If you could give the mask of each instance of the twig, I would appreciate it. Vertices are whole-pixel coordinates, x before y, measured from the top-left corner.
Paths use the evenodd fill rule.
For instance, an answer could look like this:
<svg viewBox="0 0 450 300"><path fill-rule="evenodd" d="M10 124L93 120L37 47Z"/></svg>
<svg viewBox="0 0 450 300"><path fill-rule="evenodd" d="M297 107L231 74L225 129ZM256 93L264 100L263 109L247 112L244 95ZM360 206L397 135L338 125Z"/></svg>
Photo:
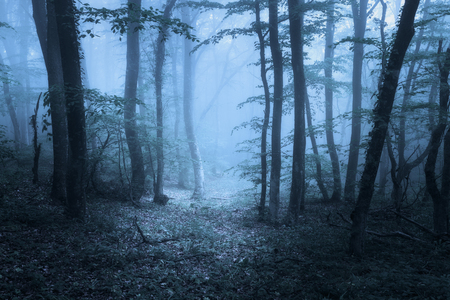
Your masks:
<svg viewBox="0 0 450 300"><path fill-rule="evenodd" d="M137 216L135 216L135 218L133 221L133 223L136 227L139 233L143 239L143 243L154 245L162 243L164 243L172 241L177 241L180 239L176 238L168 238L160 240L149 240L144 234L137 222Z"/></svg>
<svg viewBox="0 0 450 300"><path fill-rule="evenodd" d="M141 229L137 223L137 216L135 216L135 218L133 222L142 238L143 238L143 242L146 243L150 243L150 242L144 234Z"/></svg>
<svg viewBox="0 0 450 300"><path fill-rule="evenodd" d="M338 212L337 213L342 219L342 220L348 224L353 224L351 222L344 217L342 213Z"/></svg>

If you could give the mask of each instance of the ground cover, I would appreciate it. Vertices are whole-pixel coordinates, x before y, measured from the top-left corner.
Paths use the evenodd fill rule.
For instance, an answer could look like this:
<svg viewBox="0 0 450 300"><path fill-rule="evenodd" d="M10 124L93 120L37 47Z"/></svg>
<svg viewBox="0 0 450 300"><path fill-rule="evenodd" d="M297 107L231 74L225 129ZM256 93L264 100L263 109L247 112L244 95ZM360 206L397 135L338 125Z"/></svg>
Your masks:
<svg viewBox="0 0 450 300"><path fill-rule="evenodd" d="M25 181L5 194L0 203L0 299L329 299L450 299L450 245L441 241L431 241L412 224L402 224L402 231L407 231L425 243L397 237L367 236L366 252L362 259L347 255L348 232L346 223L339 215L346 217L351 210L343 205L328 205L315 201L308 201L305 212L296 226L275 225L265 221L258 221L255 198L246 191L247 184L227 176L208 181L206 200L198 201L190 199L191 191L179 189L169 184L165 190L171 199L166 207L152 204L151 198L143 199L141 209L129 203L95 197L89 200L88 219L83 223L66 219L62 207L49 204L45 184L38 189ZM399 224L395 215L387 210L380 210L371 215L369 229L384 232ZM426 225L427 219L418 210L409 210L410 216L419 216L416 220ZM425 212L429 207L425 205L419 209Z"/></svg>

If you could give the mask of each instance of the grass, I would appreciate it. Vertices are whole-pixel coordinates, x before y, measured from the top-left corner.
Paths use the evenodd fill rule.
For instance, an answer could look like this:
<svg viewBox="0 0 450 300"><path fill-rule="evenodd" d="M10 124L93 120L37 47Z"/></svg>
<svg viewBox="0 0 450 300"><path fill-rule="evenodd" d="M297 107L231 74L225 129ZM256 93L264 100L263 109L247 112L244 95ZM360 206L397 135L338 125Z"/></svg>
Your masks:
<svg viewBox="0 0 450 300"><path fill-rule="evenodd" d="M405 231L411 232L426 243L397 238L380 238L368 235L363 259L347 255L349 233L337 211L348 217L351 208L330 206L310 201L297 226L288 227L258 221L254 198L243 192L249 186L228 176L208 182L206 199L201 201L190 200L191 192L167 185L166 192L171 199L167 206L156 206L148 199L142 201L142 208L138 209L126 203L97 198L89 199L88 219L83 223L66 219L61 207L50 205L45 185L38 188L26 182L9 189L0 204L0 299L446 299L450 298L450 245L431 240L411 225L406 223L397 224L395 216L387 210L372 215L369 221L370 230L385 232L399 226ZM409 216L424 224L429 221L430 207L426 205L408 211ZM147 239L145 244L138 227Z"/></svg>

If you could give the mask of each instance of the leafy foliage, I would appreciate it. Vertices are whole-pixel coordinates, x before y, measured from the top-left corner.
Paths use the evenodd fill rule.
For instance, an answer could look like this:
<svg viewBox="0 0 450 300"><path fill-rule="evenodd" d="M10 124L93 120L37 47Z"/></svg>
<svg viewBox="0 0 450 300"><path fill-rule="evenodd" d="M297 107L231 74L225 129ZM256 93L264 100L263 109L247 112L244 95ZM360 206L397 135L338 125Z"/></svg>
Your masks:
<svg viewBox="0 0 450 300"><path fill-rule="evenodd" d="M130 3L117 9L97 8L92 7L86 3L80 8L80 12L83 22L97 24L104 20L109 20L111 27L111 31L114 33L119 33L121 36L126 33L129 24L135 22L141 24L135 28L142 31L145 27L163 32L163 28L166 27L176 34L183 35L188 39L193 41L197 41L197 38L191 33L192 27L182 22L177 18L165 18L162 11L151 7L147 9L142 9L138 10ZM128 12L130 9L139 14L139 19L133 19L128 16ZM80 37L84 37L88 35L91 37L95 36L92 30L88 30Z"/></svg>

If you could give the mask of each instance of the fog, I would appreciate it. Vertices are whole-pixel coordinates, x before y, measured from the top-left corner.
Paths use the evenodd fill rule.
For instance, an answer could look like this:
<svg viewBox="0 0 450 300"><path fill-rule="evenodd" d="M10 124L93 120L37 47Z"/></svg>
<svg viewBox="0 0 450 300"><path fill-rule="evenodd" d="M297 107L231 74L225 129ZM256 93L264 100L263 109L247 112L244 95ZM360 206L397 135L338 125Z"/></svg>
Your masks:
<svg viewBox="0 0 450 300"><path fill-rule="evenodd" d="M206 174L221 174L230 170L242 174L246 173L244 166L257 165L260 152L258 143L264 111L258 42L255 32L244 32L255 24L255 12L247 10L234 13L224 0L211 6L199 7L192 10L193 19L192 32L197 39L191 54L193 69L193 115L195 131ZM29 121L40 94L48 90L46 69L35 26L31 1L23 0L18 1L2 0L0 4L0 45L2 81L8 84L20 130L19 150L31 146L33 133ZM127 62L127 33L120 34L111 32L111 18L94 23L85 21L85 17L82 13L78 25L84 88L102 95L124 97ZM354 24L350 5L338 3L336 7L336 19L334 23L333 111L334 135L341 166L341 177L344 182L352 129L352 73ZM325 16L318 6L305 12L304 40L304 62L313 124L321 158L328 177L330 172L325 126L325 107L323 62L325 53ZM185 36L173 33L169 28L166 44L163 71L163 116L165 158L171 178L177 171L174 153L176 146L187 151L186 138L180 112L176 108L183 100L183 61ZM358 155L361 172L369 132L373 126L370 113L376 101L381 67L380 20L382 16L382 6L369 1L362 70L362 145ZM138 98L141 103L135 111L143 117L138 122L147 126L146 131L150 139L154 139L156 126L155 65L155 50L159 31L145 24L140 31L140 64L138 90ZM283 163L282 174L288 177L291 169L292 141L294 122L289 40L287 35L289 28L287 5L279 8L279 24L285 68L284 75L285 93L281 131ZM409 131L406 140L410 141L405 149L405 157L415 157L422 152L429 134L422 124L427 121L423 113L419 112L406 128L418 127ZM389 47L396 31L401 1L388 1L384 29ZM39 141L47 145L43 153L51 155L49 117L44 117L48 108L41 99L38 118ZM15 140L14 127L6 102L8 96L6 91L0 95L1 124L5 134L3 140ZM86 1L76 3L78 8L87 7L114 9L123 7L125 1ZM271 93L273 82L273 72L267 27L265 27L267 74ZM417 85L414 97L415 103L428 102L427 87ZM164 10L164 3L160 1L142 1L142 7ZM315 175L309 172L307 182L317 195ZM436 52L436 40L427 40L428 46L420 51ZM269 21L268 10L263 6L260 20L265 24ZM181 18L181 2L172 12L172 18ZM307 137L306 156L313 154L311 141ZM222 31L233 29L235 33L222 35ZM396 102L399 106L402 93L400 88ZM406 72L404 67L400 84L405 81ZM175 126L179 126L180 135L175 138ZM105 141L105 131L96 138ZM392 125L394 135L397 129L397 120ZM307 170L314 173L313 166L307 165ZM405 63L410 63L412 49ZM423 63L432 66L431 59ZM283 188L288 189L289 179ZM108 155L115 157L112 149ZM256 117L258 124L251 123ZM440 31L443 36L449 33Z"/></svg>

